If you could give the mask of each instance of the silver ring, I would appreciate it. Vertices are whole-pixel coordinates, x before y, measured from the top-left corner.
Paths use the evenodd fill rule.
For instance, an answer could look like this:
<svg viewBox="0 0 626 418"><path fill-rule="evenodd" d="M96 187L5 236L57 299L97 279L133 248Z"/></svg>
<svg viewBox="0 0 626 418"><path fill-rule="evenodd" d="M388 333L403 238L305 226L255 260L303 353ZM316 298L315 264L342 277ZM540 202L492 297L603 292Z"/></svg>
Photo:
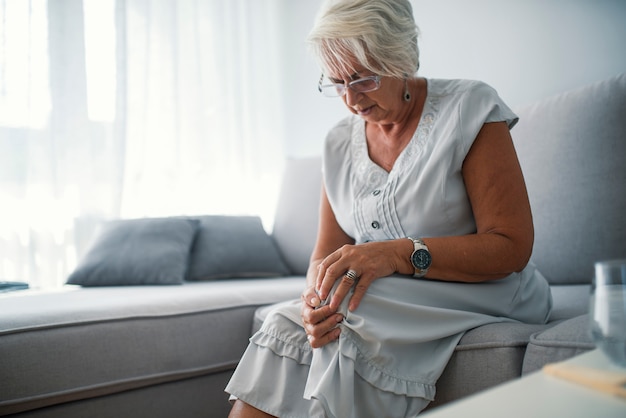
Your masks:
<svg viewBox="0 0 626 418"><path fill-rule="evenodd" d="M358 279L358 276L355 270L350 269L344 274L344 278L345 277L348 279L353 283Z"/></svg>

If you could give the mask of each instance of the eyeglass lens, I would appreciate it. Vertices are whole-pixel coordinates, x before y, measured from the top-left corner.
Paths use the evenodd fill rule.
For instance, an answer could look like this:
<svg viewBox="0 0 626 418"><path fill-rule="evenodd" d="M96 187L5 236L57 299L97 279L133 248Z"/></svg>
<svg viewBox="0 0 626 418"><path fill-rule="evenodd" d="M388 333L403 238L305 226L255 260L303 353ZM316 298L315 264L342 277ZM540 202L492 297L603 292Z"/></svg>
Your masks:
<svg viewBox="0 0 626 418"><path fill-rule="evenodd" d="M328 84L319 86L320 91L326 95L331 97L342 96L346 93L346 88L349 88L356 92L363 93L375 90L379 87L379 78L375 75L370 77L365 77L351 82L346 86L345 84L337 83Z"/></svg>

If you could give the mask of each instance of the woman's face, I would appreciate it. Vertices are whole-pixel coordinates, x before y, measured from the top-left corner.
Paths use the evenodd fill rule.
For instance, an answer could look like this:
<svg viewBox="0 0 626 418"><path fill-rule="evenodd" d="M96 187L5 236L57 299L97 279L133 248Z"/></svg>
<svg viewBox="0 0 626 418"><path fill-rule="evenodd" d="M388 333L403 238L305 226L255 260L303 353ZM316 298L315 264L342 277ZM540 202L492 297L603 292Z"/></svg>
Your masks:
<svg viewBox="0 0 626 418"><path fill-rule="evenodd" d="M404 81L389 77L382 77L380 81L380 87L376 90L364 93L357 92L350 88L346 88L346 93L342 97L343 101L351 112L363 118L366 122L383 124L396 122L400 119L403 106L402 96L404 87ZM357 67L355 73L348 75L333 75L328 77L332 82L347 85L352 82L361 78L376 75L367 70Z"/></svg>

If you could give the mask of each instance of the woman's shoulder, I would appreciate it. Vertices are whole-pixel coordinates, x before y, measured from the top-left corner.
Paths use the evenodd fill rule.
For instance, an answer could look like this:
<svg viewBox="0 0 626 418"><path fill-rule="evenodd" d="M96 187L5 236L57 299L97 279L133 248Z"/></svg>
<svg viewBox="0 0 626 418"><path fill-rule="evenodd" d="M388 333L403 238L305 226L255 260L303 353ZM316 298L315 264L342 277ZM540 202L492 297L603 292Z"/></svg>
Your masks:
<svg viewBox="0 0 626 418"><path fill-rule="evenodd" d="M335 124L328 132L326 137L325 144L327 152L335 153L348 146L352 137L352 133L355 123L359 123L359 119L354 115L348 115Z"/></svg>
<svg viewBox="0 0 626 418"><path fill-rule="evenodd" d="M517 117L501 98L496 90L492 86L482 81L461 79L453 80L435 79L429 81L429 86L430 90L428 94L431 100L438 103L441 109L445 108L447 111L456 113L462 117L464 121L475 119L481 125L487 122L506 121L510 128L516 123Z"/></svg>
<svg viewBox="0 0 626 418"><path fill-rule="evenodd" d="M325 173L334 173L329 178L333 179L330 183L326 180L327 193L331 193L335 184L336 186L342 179L346 179L349 177L336 175L346 169L346 162L351 160L351 154L352 140L355 134L353 129L358 129L360 119L354 115L349 115L338 122L330 129L325 139L322 156L322 171Z"/></svg>
<svg viewBox="0 0 626 418"><path fill-rule="evenodd" d="M462 79L427 79L428 85L428 94L432 97L460 97L470 95L497 95L495 89L488 84L480 80Z"/></svg>
<svg viewBox="0 0 626 418"><path fill-rule="evenodd" d="M342 136L347 134L349 135L352 129L354 124L357 120L355 115L350 114L339 120L329 131L329 135Z"/></svg>

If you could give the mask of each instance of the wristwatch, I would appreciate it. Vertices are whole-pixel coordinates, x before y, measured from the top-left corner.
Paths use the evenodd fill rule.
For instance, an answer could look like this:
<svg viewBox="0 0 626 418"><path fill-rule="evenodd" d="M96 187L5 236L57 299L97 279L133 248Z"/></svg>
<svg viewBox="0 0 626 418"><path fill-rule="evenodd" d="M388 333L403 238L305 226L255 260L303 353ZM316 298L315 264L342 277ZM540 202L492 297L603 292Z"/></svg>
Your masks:
<svg viewBox="0 0 626 418"><path fill-rule="evenodd" d="M425 276L432 262L432 257L427 247L424 242L420 239L416 239L408 237L414 244L414 250L411 256L411 262L415 270L413 277L421 278Z"/></svg>

